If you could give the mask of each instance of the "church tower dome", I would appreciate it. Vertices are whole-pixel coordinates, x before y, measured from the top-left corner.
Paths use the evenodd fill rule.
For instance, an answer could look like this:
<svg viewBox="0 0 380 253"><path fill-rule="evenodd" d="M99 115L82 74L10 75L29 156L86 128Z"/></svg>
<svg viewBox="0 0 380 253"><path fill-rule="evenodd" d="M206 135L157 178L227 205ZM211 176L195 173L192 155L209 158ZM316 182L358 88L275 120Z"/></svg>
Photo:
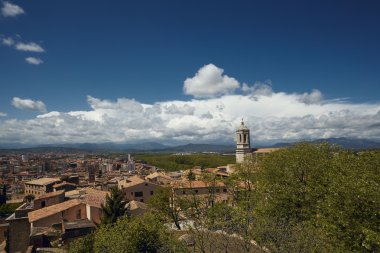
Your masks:
<svg viewBox="0 0 380 253"><path fill-rule="evenodd" d="M241 124L239 127L236 131L236 163L242 163L247 155L250 155L252 152L250 144L250 131L245 125L243 120L242 118Z"/></svg>

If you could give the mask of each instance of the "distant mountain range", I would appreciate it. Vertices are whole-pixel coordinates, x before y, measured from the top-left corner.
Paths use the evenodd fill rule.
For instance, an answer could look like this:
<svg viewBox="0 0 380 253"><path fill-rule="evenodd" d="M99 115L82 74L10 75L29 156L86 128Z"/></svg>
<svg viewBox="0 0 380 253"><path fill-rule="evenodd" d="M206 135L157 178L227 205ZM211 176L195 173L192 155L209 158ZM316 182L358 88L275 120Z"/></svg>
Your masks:
<svg viewBox="0 0 380 253"><path fill-rule="evenodd" d="M77 152L81 151L94 152L175 152L173 153L182 152L207 152L230 153L235 152L235 145L233 144L228 145L210 144L190 144L175 146L164 145L156 142L143 142L135 144L119 143L85 143L63 144L58 144L40 145L36 146L20 144L0 144L0 149L7 150L15 150L27 152L47 152L51 151L62 152ZM380 149L380 142L363 139L333 138L329 138L327 139L321 139L308 141L314 143L327 142L331 144L335 144L347 149L353 149L357 150L364 149ZM262 147L284 147L292 145L294 143L278 143L268 146L259 146Z"/></svg>

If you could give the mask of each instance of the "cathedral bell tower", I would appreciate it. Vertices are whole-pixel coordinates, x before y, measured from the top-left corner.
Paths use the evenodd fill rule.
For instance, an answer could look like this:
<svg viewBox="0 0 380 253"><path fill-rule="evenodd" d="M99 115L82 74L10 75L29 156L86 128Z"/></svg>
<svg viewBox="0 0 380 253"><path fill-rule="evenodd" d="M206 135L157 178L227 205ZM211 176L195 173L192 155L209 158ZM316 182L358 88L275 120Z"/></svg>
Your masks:
<svg viewBox="0 0 380 253"><path fill-rule="evenodd" d="M240 126L236 131L236 145L237 143L236 150L236 163L242 163L247 155L250 155L252 152L250 144L250 131L244 124L243 118Z"/></svg>

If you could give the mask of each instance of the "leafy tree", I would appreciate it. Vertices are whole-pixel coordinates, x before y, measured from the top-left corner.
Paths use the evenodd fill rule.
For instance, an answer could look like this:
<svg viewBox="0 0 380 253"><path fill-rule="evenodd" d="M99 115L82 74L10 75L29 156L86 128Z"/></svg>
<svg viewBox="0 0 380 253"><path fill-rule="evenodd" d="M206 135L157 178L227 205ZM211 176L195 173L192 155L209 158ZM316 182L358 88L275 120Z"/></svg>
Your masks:
<svg viewBox="0 0 380 253"><path fill-rule="evenodd" d="M69 252L82 253L94 252L94 246L93 248L94 240L94 234L91 234L84 237L80 238L69 244Z"/></svg>
<svg viewBox="0 0 380 253"><path fill-rule="evenodd" d="M32 194L29 194L24 197L24 201L29 203L33 201L35 198L36 197Z"/></svg>
<svg viewBox="0 0 380 253"><path fill-rule="evenodd" d="M195 181L196 179L196 177L193 171L190 169L187 175L187 179L190 181Z"/></svg>
<svg viewBox="0 0 380 253"><path fill-rule="evenodd" d="M178 241L176 236L164 227L163 223L159 221L156 216L150 213L146 213L145 215L130 219L123 217L117 220L117 222L113 225L103 225L96 230L92 235L88 236L83 239L79 239L73 242L69 246L69 253L75 253L89 252L100 253L122 253L129 252L133 253L142 252L187 252L185 247Z"/></svg>
<svg viewBox="0 0 380 253"><path fill-rule="evenodd" d="M380 229L378 225L380 220L380 194L378 190L380 183L380 152L362 152L358 154L331 146L326 143L316 144L301 143L291 147L279 150L266 157L262 162L256 178L255 187L256 196L254 213L255 223L253 238L269 248L273 252L316 252L375 252L379 250Z"/></svg>
<svg viewBox="0 0 380 253"><path fill-rule="evenodd" d="M101 219L101 223L104 224L112 224L116 222L118 218L122 217L128 214L127 210L125 206L125 196L124 192L116 187L111 188L111 194L106 196L106 201L104 206L102 203L102 208L103 214Z"/></svg>
<svg viewBox="0 0 380 253"><path fill-rule="evenodd" d="M170 220L174 223L178 230L181 230L180 221L180 214L181 210L179 200L175 200L174 194L171 187L160 187L156 189L156 190L154 195L149 200L148 204L153 211L158 214L157 217L162 217L164 221Z"/></svg>
<svg viewBox="0 0 380 253"><path fill-rule="evenodd" d="M8 203L0 205L0 217L7 217L13 213L14 213L16 209L22 205L22 203Z"/></svg>

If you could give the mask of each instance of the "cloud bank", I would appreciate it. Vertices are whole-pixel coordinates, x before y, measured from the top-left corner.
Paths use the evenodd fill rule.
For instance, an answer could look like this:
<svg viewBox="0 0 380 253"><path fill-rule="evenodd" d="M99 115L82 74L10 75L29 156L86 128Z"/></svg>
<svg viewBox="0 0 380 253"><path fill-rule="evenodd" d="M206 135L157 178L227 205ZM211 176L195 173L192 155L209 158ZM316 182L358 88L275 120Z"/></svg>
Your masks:
<svg viewBox="0 0 380 253"><path fill-rule="evenodd" d="M43 113L32 119L25 120L11 119L0 119L0 142L6 143L15 142L47 144L45 143L114 142L120 142L157 141L165 143L182 143L233 142L235 129L239 126L242 117L251 131L253 146L260 144L268 144L283 141L290 141L334 137L364 138L376 140L380 140L380 103L368 103L354 104L346 101L332 100L324 100L322 92L318 90L313 90L308 93L293 93L277 92L273 90L270 81L257 82L252 85L244 84L239 88L238 82L233 78L224 76L222 70L214 66L206 65L197 72L193 78L186 79L184 83L184 91L194 84L190 90L194 98L188 101L173 100L147 104L128 98L119 98L115 100L110 100L87 96L87 102L91 109L65 112L52 111ZM40 101L25 100L14 98L14 105L19 108L40 111L46 110L45 105ZM38 108L38 102L42 103Z"/></svg>

